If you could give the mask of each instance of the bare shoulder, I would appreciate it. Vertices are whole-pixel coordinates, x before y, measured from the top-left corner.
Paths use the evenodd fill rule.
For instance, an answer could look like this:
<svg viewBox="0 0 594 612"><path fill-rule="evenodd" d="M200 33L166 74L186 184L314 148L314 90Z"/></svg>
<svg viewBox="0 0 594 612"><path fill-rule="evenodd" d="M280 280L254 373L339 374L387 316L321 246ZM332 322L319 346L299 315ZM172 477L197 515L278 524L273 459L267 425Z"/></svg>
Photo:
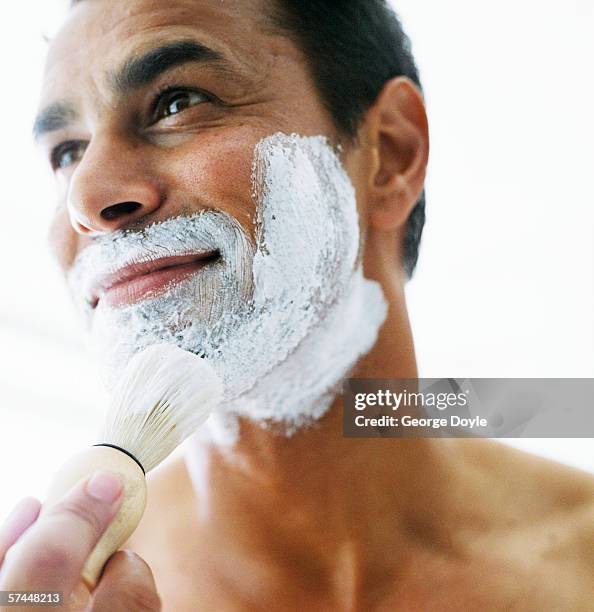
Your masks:
<svg viewBox="0 0 594 612"><path fill-rule="evenodd" d="M530 500L530 505L538 507L557 507L565 509L594 503L594 474L541 457L492 440L461 440L460 448L467 464L476 466L480 470L487 473L514 492L519 500Z"/></svg>
<svg viewBox="0 0 594 612"><path fill-rule="evenodd" d="M485 507L490 514L490 528L475 541L479 547L487 546L500 559L515 557L519 563L561 572L568 580L577 579L578 590L582 585L591 591L594 587L594 475L490 440L474 440L462 446L466 464L475 466L488 484L485 488Z"/></svg>

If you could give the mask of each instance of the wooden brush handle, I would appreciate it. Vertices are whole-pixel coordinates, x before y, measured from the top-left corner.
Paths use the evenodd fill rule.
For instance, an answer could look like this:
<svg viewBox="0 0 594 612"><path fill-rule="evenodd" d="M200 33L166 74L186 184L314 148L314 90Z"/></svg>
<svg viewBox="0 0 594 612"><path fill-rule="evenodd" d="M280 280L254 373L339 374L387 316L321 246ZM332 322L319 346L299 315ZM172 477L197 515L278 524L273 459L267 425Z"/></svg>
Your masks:
<svg viewBox="0 0 594 612"><path fill-rule="evenodd" d="M108 558L126 542L139 524L146 505L146 482L144 474L138 464L124 453L111 447L99 446L89 448L75 456L57 473L50 487L44 506L45 509L56 502L80 480L89 476L97 470L107 470L120 475L123 487L123 500L118 512L88 558L83 571L82 579L91 590L95 588L104 565Z"/></svg>

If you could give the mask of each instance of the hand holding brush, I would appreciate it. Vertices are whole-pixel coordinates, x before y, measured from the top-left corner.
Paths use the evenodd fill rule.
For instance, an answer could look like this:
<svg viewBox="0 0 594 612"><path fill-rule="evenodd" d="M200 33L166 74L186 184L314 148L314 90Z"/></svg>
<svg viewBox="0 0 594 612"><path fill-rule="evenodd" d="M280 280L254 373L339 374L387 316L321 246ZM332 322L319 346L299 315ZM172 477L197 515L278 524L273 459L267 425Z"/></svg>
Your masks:
<svg viewBox="0 0 594 612"><path fill-rule="evenodd" d="M71 592L81 578L91 591L96 587L105 562L133 533L141 519L146 501L146 474L158 465L206 420L221 399L222 385L210 365L195 355L169 345L154 345L137 354L130 362L115 388L100 440L97 445L83 451L66 464L56 475L39 515L39 504L33 500L24 500L20 509L16 508L4 529L0 531L0 565L7 550L17 541L1 569L0 590L38 590ZM125 560L121 554L122 563L139 563L136 559ZM65 527L70 524L72 533L67 533Z"/></svg>

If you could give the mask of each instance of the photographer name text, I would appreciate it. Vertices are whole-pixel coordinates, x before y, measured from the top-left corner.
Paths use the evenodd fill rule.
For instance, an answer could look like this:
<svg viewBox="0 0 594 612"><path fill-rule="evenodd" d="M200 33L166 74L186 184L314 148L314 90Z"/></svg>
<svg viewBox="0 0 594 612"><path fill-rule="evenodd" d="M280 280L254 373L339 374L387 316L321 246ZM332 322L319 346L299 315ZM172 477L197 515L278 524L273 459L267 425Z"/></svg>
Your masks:
<svg viewBox="0 0 594 612"><path fill-rule="evenodd" d="M413 417L409 415L398 417L388 415L384 415L377 417L368 417L360 414L355 417L354 422L357 427L377 427L381 428L394 427L429 428L434 429L458 427L469 429L485 428L489 426L486 418L482 417L461 417L458 415L450 415L449 417L433 418Z"/></svg>

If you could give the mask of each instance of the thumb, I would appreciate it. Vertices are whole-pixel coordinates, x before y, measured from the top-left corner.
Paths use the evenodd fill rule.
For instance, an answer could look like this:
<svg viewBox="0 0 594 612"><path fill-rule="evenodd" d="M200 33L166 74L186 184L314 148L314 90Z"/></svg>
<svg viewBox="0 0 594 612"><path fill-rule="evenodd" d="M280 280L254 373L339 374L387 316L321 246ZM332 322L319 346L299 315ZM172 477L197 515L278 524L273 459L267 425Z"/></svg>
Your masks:
<svg viewBox="0 0 594 612"><path fill-rule="evenodd" d="M161 612L161 603L152 572L147 563L134 552L127 550L121 550L112 555L105 567L99 583L93 594L92 612Z"/></svg>

